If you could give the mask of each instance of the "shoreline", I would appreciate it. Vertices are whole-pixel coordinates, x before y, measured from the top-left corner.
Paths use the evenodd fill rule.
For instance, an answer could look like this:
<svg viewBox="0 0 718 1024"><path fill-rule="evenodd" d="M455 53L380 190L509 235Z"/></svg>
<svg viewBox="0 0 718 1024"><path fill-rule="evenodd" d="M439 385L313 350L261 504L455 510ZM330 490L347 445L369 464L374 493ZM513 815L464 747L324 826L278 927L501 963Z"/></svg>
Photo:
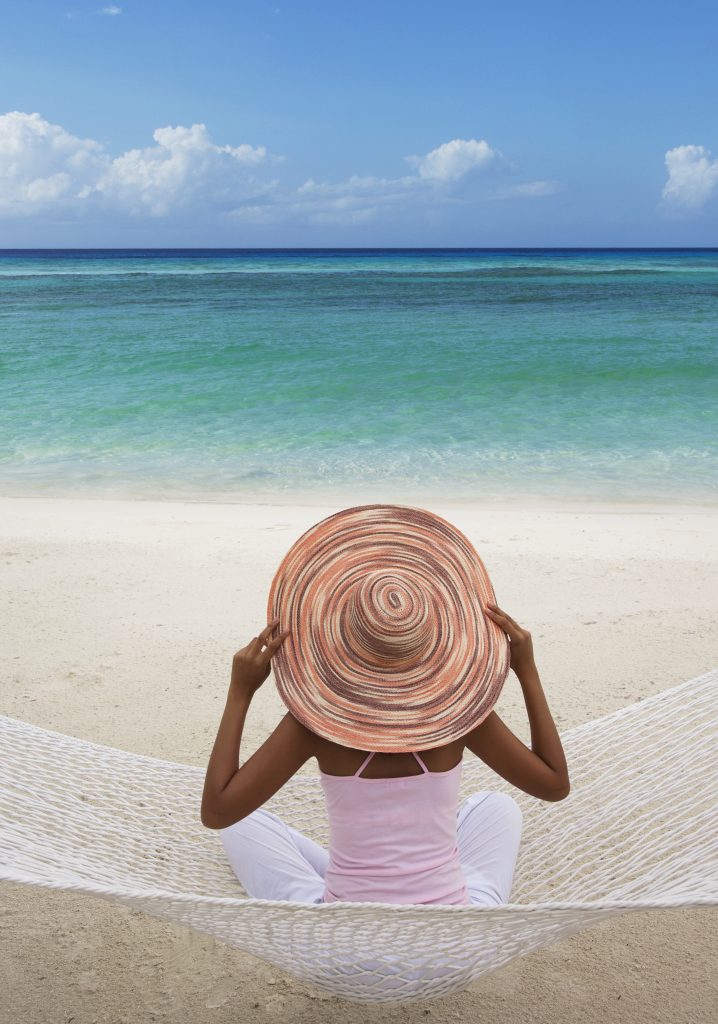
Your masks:
<svg viewBox="0 0 718 1024"><path fill-rule="evenodd" d="M428 506L502 512L527 512L581 514L683 514L718 515L718 496L715 502L680 500L624 500L572 499L518 497L514 500L435 495L431 493L417 494L411 500L406 496L379 495L350 498L344 494L312 494L308 492L297 492L285 496L257 497L249 496L232 500L224 496L189 497L128 495L124 496L88 493L66 494L0 494L0 506L6 502L9 507L24 502L56 502L61 505L75 504L79 506L105 504L120 507L139 505L146 507L157 506L163 508L171 506L245 508L340 508L373 503Z"/></svg>

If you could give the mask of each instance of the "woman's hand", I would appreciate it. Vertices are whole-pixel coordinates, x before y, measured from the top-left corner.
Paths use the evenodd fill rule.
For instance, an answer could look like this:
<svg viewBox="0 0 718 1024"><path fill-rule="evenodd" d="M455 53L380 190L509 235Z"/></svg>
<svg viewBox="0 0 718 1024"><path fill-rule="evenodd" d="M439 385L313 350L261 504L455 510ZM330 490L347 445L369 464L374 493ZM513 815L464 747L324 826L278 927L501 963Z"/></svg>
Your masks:
<svg viewBox="0 0 718 1024"><path fill-rule="evenodd" d="M270 639L272 633L279 622L279 617L271 622L243 648L235 653L232 664L231 691L251 698L256 690L260 687L269 675L271 658L287 636L291 631L287 630Z"/></svg>
<svg viewBox="0 0 718 1024"><path fill-rule="evenodd" d="M521 673L535 665L531 635L529 631L524 629L512 618L497 605L489 602L484 608L485 613L500 627L507 633L510 641L510 666L520 679Z"/></svg>

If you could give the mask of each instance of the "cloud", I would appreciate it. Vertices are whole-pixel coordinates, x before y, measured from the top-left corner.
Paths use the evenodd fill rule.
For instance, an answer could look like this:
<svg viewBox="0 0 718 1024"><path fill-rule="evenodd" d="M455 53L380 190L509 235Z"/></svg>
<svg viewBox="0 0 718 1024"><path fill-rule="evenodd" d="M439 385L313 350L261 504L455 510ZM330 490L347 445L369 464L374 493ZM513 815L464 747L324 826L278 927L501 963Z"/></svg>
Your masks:
<svg viewBox="0 0 718 1024"><path fill-rule="evenodd" d="M668 204L690 210L698 209L706 203L718 186L718 160L710 160L710 151L700 145L686 145L676 147L666 152L665 161L668 172L668 179L662 191L662 198Z"/></svg>
<svg viewBox="0 0 718 1024"><path fill-rule="evenodd" d="M269 157L265 147L214 145L204 124L159 128L152 134L156 145L143 149L132 149L113 159L99 142L73 136L60 126L51 124L36 113L28 114L16 111L0 116L0 213L23 215L46 212L49 208L64 212L95 206L160 217L188 205L230 208L245 197L262 193L274 183L257 183L251 171L257 166L280 159Z"/></svg>
<svg viewBox="0 0 718 1024"><path fill-rule="evenodd" d="M126 208L135 213L147 212L154 216L162 216L177 208L207 203L213 206L230 206L255 189L252 176L242 172L247 168L257 166L267 159L266 147L255 147L245 144L236 147L214 145L204 124L196 124L188 128L180 126L156 129L153 134L156 146L130 150L113 160L94 186L86 188L80 195L84 198L98 192L112 203Z"/></svg>
<svg viewBox="0 0 718 1024"><path fill-rule="evenodd" d="M503 155L485 141L454 139L421 156L410 156L405 159L416 168L418 173L394 178L354 175L340 183L320 183L310 178L291 195L276 195L272 197L275 214L254 206L251 214L238 210L232 214L243 219L279 220L283 213L304 214L303 219L318 223L334 222L353 223L376 217L383 209L429 203L437 207L455 204L519 197L533 198L552 194L560 190L560 183L553 181L535 181L491 187L497 174L509 173L510 165Z"/></svg>
<svg viewBox="0 0 718 1024"><path fill-rule="evenodd" d="M458 204L548 195L559 189L558 183L547 181L512 182L505 179L513 172L510 164L485 141L454 139L425 154L407 158L417 172L398 176L353 175L340 182L320 181L310 177L297 187L285 186L270 171L285 158L268 153L266 146L216 144L204 123L156 128L151 146L130 149L114 157L96 140L79 138L42 118L40 114L15 111L0 117L0 216L56 215L81 217L88 213L160 218L176 214L210 216L264 224L288 221L321 224L362 224L390 211L435 209Z"/></svg>
<svg viewBox="0 0 718 1024"><path fill-rule="evenodd" d="M77 198L82 189L96 180L107 164L107 158L101 145L95 141L74 136L58 125L50 124L37 113L27 114L16 111L0 116L0 212L22 214L44 209L51 205L65 204Z"/></svg>
<svg viewBox="0 0 718 1024"><path fill-rule="evenodd" d="M538 180L528 182L513 184L502 186L494 190L491 197L498 199L507 199L519 197L531 198L552 195L560 191L561 187L560 182L549 180Z"/></svg>
<svg viewBox="0 0 718 1024"><path fill-rule="evenodd" d="M483 169L502 160L502 154L497 150L492 149L485 140L464 139L455 139L440 146L423 156L411 156L406 158L412 165L418 168L420 178L431 181L444 182L456 181L474 169Z"/></svg>
<svg viewBox="0 0 718 1024"><path fill-rule="evenodd" d="M351 193L357 195L364 194L373 195L390 192L402 191L415 185L417 181L416 176L409 176L393 179L354 175L345 181L334 184L314 182L314 179L309 179L297 189L297 194L311 196Z"/></svg>
<svg viewBox="0 0 718 1024"><path fill-rule="evenodd" d="M404 203L412 201L414 197L406 183L417 179L384 179L354 176L344 182L333 184L316 182L311 178L296 189L282 189L277 182L274 188L266 193L262 201L243 204L230 212L232 218L243 222L268 224L292 220L313 224L340 224L349 225L365 223L374 219L382 210L399 208Z"/></svg>
<svg viewBox="0 0 718 1024"><path fill-rule="evenodd" d="M99 9L80 11L65 11L65 17L69 19L75 19L81 17L88 16L92 17L97 15L115 17L123 14L123 8L114 4L110 4Z"/></svg>

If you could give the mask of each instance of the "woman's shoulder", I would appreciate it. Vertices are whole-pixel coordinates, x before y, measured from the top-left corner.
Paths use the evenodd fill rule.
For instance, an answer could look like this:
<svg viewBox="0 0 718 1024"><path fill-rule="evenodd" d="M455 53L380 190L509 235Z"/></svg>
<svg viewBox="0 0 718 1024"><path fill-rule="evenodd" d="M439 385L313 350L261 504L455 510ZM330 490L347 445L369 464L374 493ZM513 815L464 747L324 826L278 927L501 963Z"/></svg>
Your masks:
<svg viewBox="0 0 718 1024"><path fill-rule="evenodd" d="M321 770L330 774L353 774L370 753L366 748L345 746L337 743L314 732L294 718L294 728L297 733L298 740L310 750L309 756L315 757ZM427 750L416 749L417 753L429 771L447 771L456 765L462 757L465 745L463 738L444 745ZM410 751L409 753L374 753L372 763L376 762L376 767L384 766L388 768L394 764L417 765Z"/></svg>

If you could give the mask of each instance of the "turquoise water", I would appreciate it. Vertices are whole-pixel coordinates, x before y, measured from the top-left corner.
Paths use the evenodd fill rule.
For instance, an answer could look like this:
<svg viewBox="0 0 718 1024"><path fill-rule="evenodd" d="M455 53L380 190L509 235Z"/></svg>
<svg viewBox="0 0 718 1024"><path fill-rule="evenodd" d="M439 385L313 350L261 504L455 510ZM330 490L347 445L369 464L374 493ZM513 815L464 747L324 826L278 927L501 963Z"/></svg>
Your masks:
<svg viewBox="0 0 718 1024"><path fill-rule="evenodd" d="M241 500L344 493L362 500L401 500L416 494L488 500L525 496L603 500L714 502L718 494L717 330L718 318L718 250L288 250L10 251L0 252L0 494L75 494Z"/></svg>

